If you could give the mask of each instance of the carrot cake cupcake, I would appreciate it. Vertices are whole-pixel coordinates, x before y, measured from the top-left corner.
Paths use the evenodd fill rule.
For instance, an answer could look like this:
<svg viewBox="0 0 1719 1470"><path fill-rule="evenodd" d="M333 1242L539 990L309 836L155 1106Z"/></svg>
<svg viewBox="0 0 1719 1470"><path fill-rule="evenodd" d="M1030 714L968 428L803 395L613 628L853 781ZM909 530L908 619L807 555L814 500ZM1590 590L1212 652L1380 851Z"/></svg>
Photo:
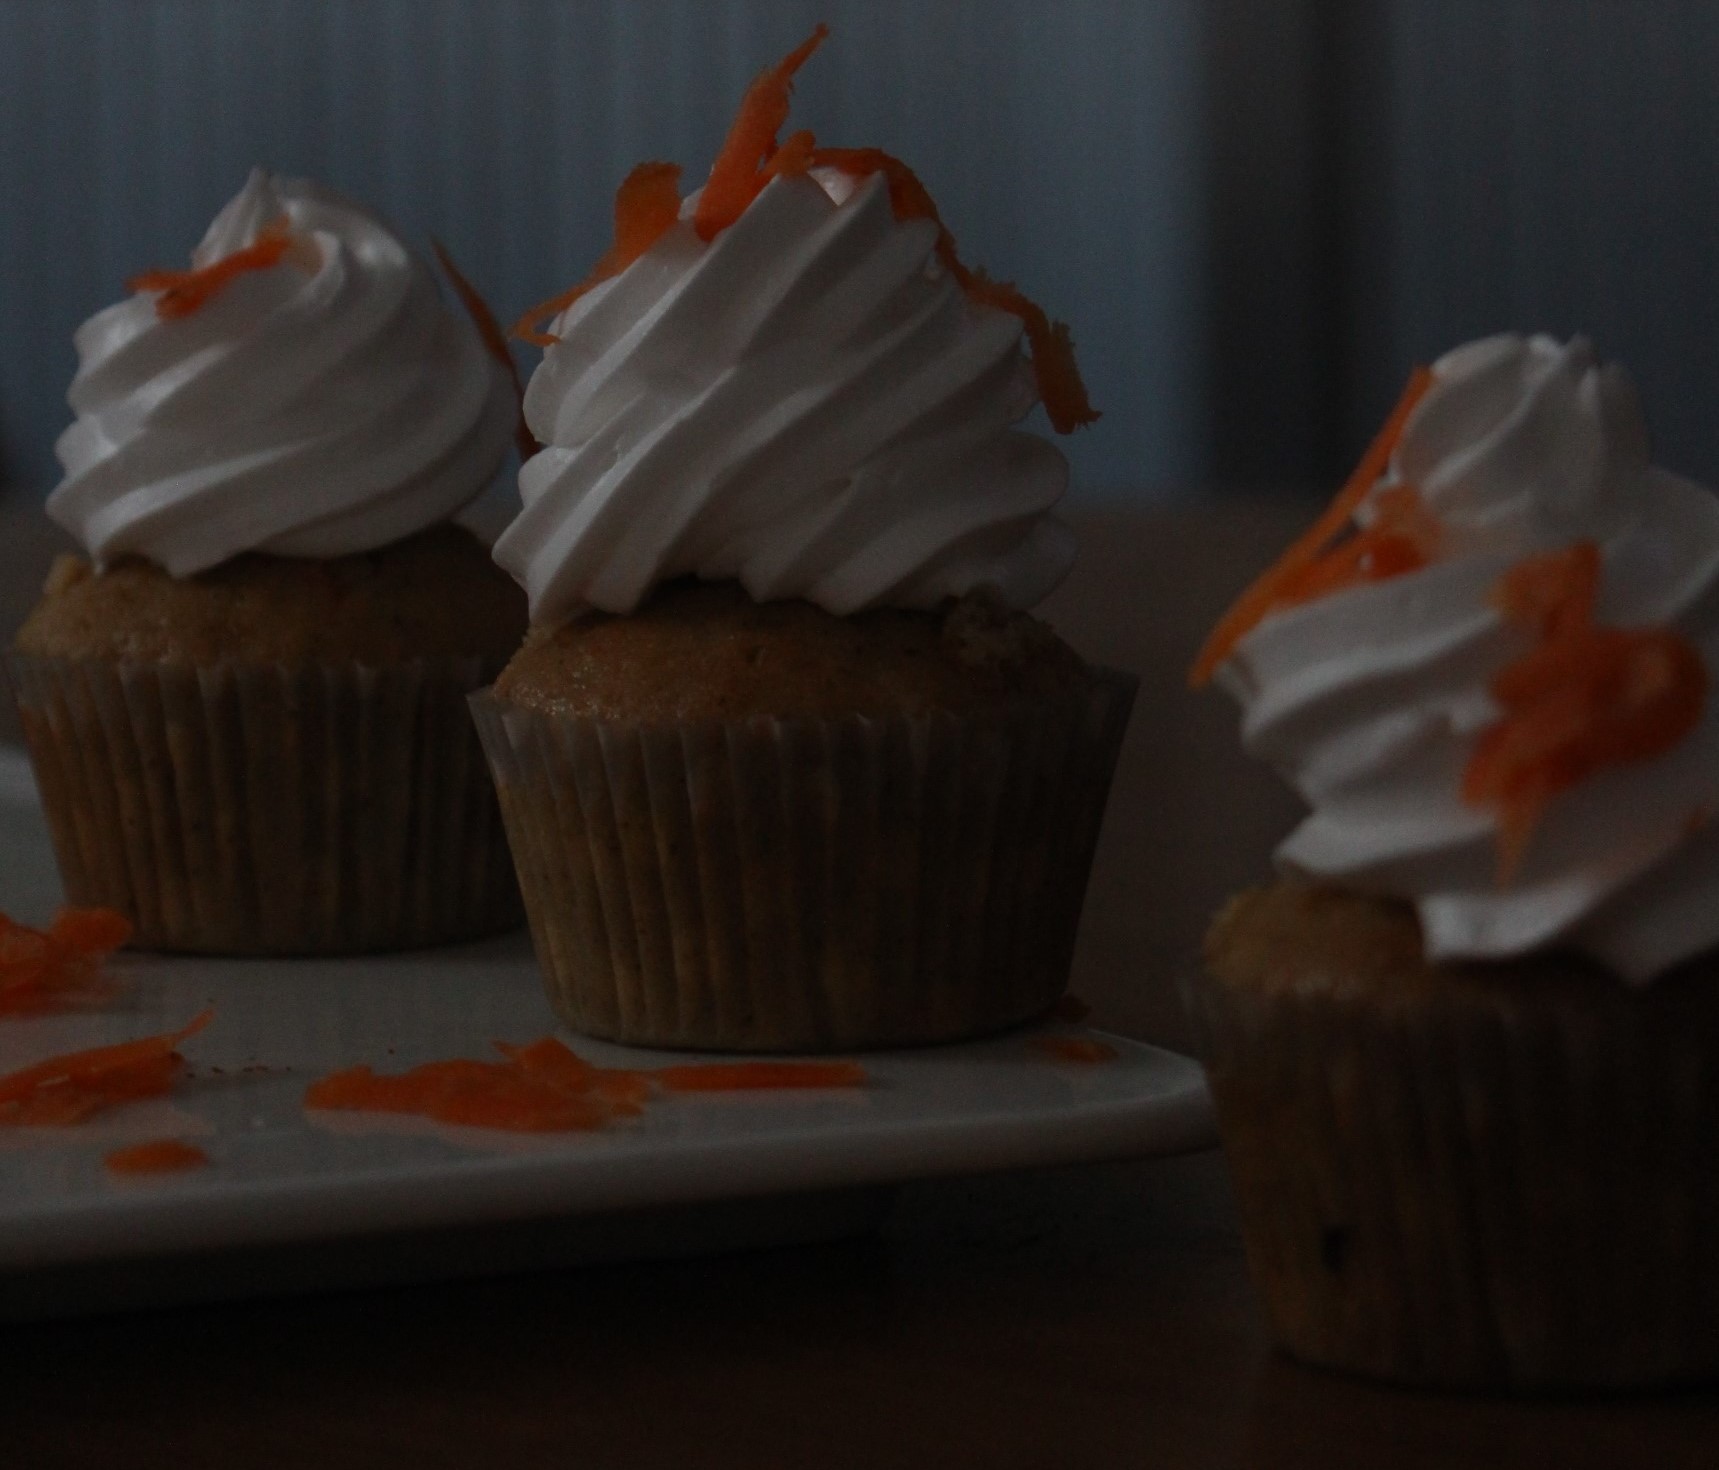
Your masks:
<svg viewBox="0 0 1719 1470"><path fill-rule="evenodd" d="M1301 1358L1405 1381L1512 1387L1626 1386L1712 1376L1719 1363L1719 825L1719 706L1710 689L1719 647L1719 499L1653 464L1631 384L1585 342L1505 335L1462 346L1419 375L1342 497L1225 618L1194 669L1197 682L1213 674L1243 705L1245 745L1289 778L1312 810L1279 850L1280 880L1233 900L1209 933L1204 982L1191 988L1252 1266L1278 1340Z"/></svg>
<svg viewBox="0 0 1719 1470"><path fill-rule="evenodd" d="M640 1044L758 1050L839 1049L941 1040L1008 1026L1045 1011L1060 995L1133 681L1092 669L1026 612L1068 572L1073 540L1052 512L1068 480L1062 455L1018 422L1040 401L1060 432L1092 420L1066 333L1017 292L966 267L924 188L904 164L875 150L825 149L804 131L779 141L794 73L824 37L822 30L754 84L704 186L682 199L675 166L643 164L620 186L614 247L587 281L530 316L522 329L548 348L526 391L526 419L545 446L520 472L524 509L494 550L530 593L533 631L490 695L475 698L551 1002L574 1029Z"/></svg>
<svg viewBox="0 0 1719 1470"><path fill-rule="evenodd" d="M430 943L492 931L515 920L518 898L464 695L492 678L525 629L523 597L454 518L497 474L517 424L517 393L469 320L443 303L433 276L372 213L316 185L256 172L212 223L187 272L151 272L77 331L80 367L69 394L78 417L57 445L65 475L46 507L88 555L62 558L7 659L69 900L123 911L140 947L233 953L343 953Z"/></svg>

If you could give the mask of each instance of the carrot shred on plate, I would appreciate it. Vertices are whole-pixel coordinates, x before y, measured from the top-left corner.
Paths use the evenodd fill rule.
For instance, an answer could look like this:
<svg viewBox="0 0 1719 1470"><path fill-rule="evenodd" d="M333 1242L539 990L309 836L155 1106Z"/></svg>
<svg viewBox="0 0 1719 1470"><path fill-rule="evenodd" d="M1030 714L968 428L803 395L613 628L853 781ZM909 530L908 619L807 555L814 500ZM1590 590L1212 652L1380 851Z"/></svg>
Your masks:
<svg viewBox="0 0 1719 1470"><path fill-rule="evenodd" d="M803 43L756 78L745 94L693 211L693 230L707 243L735 223L771 180L829 166L859 177L884 174L894 215L899 220L930 219L938 225L935 253L971 301L1015 315L1022 323L1038 391L1054 430L1062 435L1098 420L1080 375L1069 331L1012 285L993 281L960 261L953 236L942 221L930 192L904 162L878 148L821 148L810 131L797 131L778 144L778 135L789 115L794 76L830 33L821 23ZM649 162L633 170L617 195L615 243L583 282L529 310L512 329L515 336L543 347L559 340L541 328L599 282L618 274L642 255L678 219L678 167Z"/></svg>
<svg viewBox="0 0 1719 1470"><path fill-rule="evenodd" d="M179 1172L207 1165L210 1158L201 1147L176 1139L160 1139L123 1147L111 1151L103 1157L104 1166L111 1172L123 1175L151 1175Z"/></svg>
<svg viewBox="0 0 1719 1470"><path fill-rule="evenodd" d="M1498 882L1513 880L1550 801L1604 768L1651 760L1680 744L1700 722L1709 678L1699 650L1681 632L1661 627L1626 629L1598 626L1593 620L1602 572L1598 545L1587 539L1564 549L1527 558L1508 571L1496 587L1494 601L1507 620L1530 631L1537 640L1530 650L1500 670L1488 687L1503 716L1480 735L1464 771L1462 795L1469 804L1494 807L1499 815Z"/></svg>
<svg viewBox="0 0 1719 1470"><path fill-rule="evenodd" d="M665 1091L673 1093L800 1089L850 1088L866 1085L867 1076L862 1066L852 1062L751 1061L747 1062L677 1065L655 1070L650 1075Z"/></svg>
<svg viewBox="0 0 1719 1470"><path fill-rule="evenodd" d="M1187 679L1193 688L1205 685L1239 642L1271 613L1365 581L1377 581L1420 569L1436 553L1438 526L1412 486L1400 486L1379 495L1374 503L1375 519L1363 529L1354 524L1355 515L1383 475L1408 418L1433 382L1429 368L1416 367L1401 397L1341 490L1317 520L1235 601L1214 628L1193 663Z"/></svg>
<svg viewBox="0 0 1719 1470"><path fill-rule="evenodd" d="M1046 1035L1033 1038L1032 1045L1037 1049L1059 1060L1083 1064L1098 1064L1116 1060L1120 1054L1116 1048L1093 1038L1058 1035Z"/></svg>
<svg viewBox="0 0 1719 1470"><path fill-rule="evenodd" d="M37 1014L104 997L111 989L102 972L102 959L125 944L133 931L130 922L116 910L96 908L63 908L47 930L37 930L0 914L0 1015Z"/></svg>
<svg viewBox="0 0 1719 1470"><path fill-rule="evenodd" d="M76 1124L111 1106L138 1099L169 1094L185 1064L176 1047L208 1025L215 1013L210 1008L177 1031L53 1057L0 1078L0 1126Z"/></svg>
<svg viewBox="0 0 1719 1470"><path fill-rule="evenodd" d="M518 406L515 440L522 462L537 453L542 447L531 433L525 421L523 404L524 388L519 369L508 346L506 335L485 298L465 276L441 241L432 237L432 246L438 260L491 356L504 367L510 379Z"/></svg>
<svg viewBox="0 0 1719 1470"><path fill-rule="evenodd" d="M127 288L135 292L150 291L159 292L155 302L156 315L163 319L179 319L192 315L244 273L272 268L282 262L297 242L284 215L263 226L255 242L204 266L182 271L153 270L128 279Z"/></svg>
<svg viewBox="0 0 1719 1470"><path fill-rule="evenodd" d="M679 215L679 165L661 162L644 162L632 169L616 194L614 243L583 281L529 309L512 328L512 335L535 345L548 347L560 339L543 329L543 324L555 318L598 284L617 275L643 255L675 223Z"/></svg>
<svg viewBox="0 0 1719 1470"><path fill-rule="evenodd" d="M380 1075L364 1065L331 1074L310 1085L304 1098L306 1108L414 1115L441 1122L519 1132L553 1132L598 1129L617 1119L638 1115L658 1093L853 1086L864 1082L864 1070L849 1062L750 1062L684 1065L658 1069L601 1068L588 1063L555 1037L546 1037L524 1045L496 1042L503 1062L457 1059L429 1062L395 1075Z"/></svg>

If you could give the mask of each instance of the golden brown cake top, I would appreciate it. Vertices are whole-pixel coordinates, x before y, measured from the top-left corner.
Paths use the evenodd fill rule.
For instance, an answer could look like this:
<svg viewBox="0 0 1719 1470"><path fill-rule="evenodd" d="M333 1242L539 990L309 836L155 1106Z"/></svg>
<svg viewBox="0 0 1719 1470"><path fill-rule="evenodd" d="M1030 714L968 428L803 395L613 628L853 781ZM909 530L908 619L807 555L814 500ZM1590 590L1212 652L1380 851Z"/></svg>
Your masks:
<svg viewBox="0 0 1719 1470"><path fill-rule="evenodd" d="M318 561L250 553L194 576L177 579L141 559L125 559L100 574L75 555L56 561L39 603L15 638L17 651L40 656L123 660L304 665L318 663L384 665L423 656L482 655L501 662L517 647L526 627L524 595L469 531L445 524L375 551Z"/></svg>
<svg viewBox="0 0 1719 1470"><path fill-rule="evenodd" d="M736 583L682 582L663 588L631 616L591 614L556 629L536 629L497 681L497 696L550 713L649 724L733 720L759 716L816 717L909 715L1003 707L1022 697L1042 698L1078 688L1087 675L1084 664L1044 623L982 599L967 596L936 612L878 610L838 617L799 599L756 604Z"/></svg>
<svg viewBox="0 0 1719 1470"><path fill-rule="evenodd" d="M1505 960L1430 962L1424 957L1420 924L1412 905L1399 899L1286 879L1248 890L1231 899L1212 924L1205 942L1206 971L1220 984L1252 991L1371 995L1410 1004L1418 996L1436 997L1454 986L1466 988L1506 983L1514 990L1536 986L1587 987L1621 995L1631 993L1604 966L1569 950L1545 950Z"/></svg>

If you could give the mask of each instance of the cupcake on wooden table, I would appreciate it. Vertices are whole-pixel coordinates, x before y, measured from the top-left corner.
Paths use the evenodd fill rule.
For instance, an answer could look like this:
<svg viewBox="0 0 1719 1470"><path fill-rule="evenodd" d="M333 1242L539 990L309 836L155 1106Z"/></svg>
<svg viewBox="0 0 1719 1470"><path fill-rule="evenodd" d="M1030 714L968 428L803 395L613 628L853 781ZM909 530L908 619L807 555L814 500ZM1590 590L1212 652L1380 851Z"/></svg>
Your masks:
<svg viewBox="0 0 1719 1470"><path fill-rule="evenodd" d="M1198 681L1214 673L1244 706L1244 742L1293 782L1312 812L1279 849L1280 880L1233 900L1209 933L1205 982L1191 991L1207 1033L1209 1070L1253 1269L1279 1341L1305 1359L1413 1382L1526 1387L1624 1386L1710 1376L1719 1370L1719 788L1719 499L1651 463L1632 387L1585 342L1500 336L1458 348L1417 378L1343 497L1224 620L1194 670Z"/></svg>
<svg viewBox="0 0 1719 1470"><path fill-rule="evenodd" d="M77 331L80 366L69 396L78 416L57 445L65 475L46 506L89 555L62 558L7 660L69 899L125 912L141 947L231 953L342 953L426 944L492 931L516 921L518 897L464 695L492 678L525 629L523 598L454 516L495 478L517 425L517 392L469 320L443 303L433 276L377 217L317 185L255 173L212 223L187 272L153 272Z"/></svg>
<svg viewBox="0 0 1719 1470"><path fill-rule="evenodd" d="M526 418L545 448L520 473L525 508L494 549L531 595L532 632L489 696L475 699L552 1004L575 1030L641 1044L756 1050L840 1049L949 1039L1003 1027L1044 1012L1061 994L1132 680L1092 669L1027 612L1070 568L1072 539L1052 513L1067 484L1063 456L1017 423L1042 399L1059 430L1092 420L1065 333L1022 297L966 268L924 189L902 163L872 150L824 150L805 132L778 143L794 75L823 31L755 82L704 187L682 200L674 166L644 164L620 187L615 246L590 277L523 325L547 350L526 391Z"/></svg>

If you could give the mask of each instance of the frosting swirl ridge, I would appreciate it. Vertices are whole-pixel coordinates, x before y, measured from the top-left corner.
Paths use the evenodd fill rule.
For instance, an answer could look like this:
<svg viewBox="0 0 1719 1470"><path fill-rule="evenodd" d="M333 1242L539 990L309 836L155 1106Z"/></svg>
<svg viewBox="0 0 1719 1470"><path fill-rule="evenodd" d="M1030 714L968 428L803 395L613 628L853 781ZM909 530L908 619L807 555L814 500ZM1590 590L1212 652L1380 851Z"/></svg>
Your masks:
<svg viewBox="0 0 1719 1470"><path fill-rule="evenodd" d="M1413 486L1441 529L1438 551L1426 567L1275 612L1241 640L1218 676L1243 705L1245 746L1281 770L1312 810L1277 852L1285 870L1414 902L1430 958L1501 957L1559 943L1577 947L1638 982L1719 941L1719 700L1708 696L1692 732L1661 755L1600 770L1554 798L1513 877L1499 881L1499 814L1463 799L1464 773L1480 735L1500 717L1490 689L1500 670L1526 652L1531 638L1495 605L1500 577L1527 557L1592 540L1601 554L1597 620L1612 627L1672 627L1698 650L1711 691L1719 665L1719 501L1706 489L1652 464L1632 386L1619 368L1599 362L1587 341L1501 335L1458 348L1434 365L1432 386L1416 407L1367 506L1392 487Z"/></svg>
<svg viewBox="0 0 1719 1470"><path fill-rule="evenodd" d="M1050 512L1067 487L1067 461L1045 439L1015 427L1037 400L1015 315L971 303L934 255L935 222L896 219L881 175L858 181L833 168L774 179L730 227L706 245L691 224L698 195L684 201L680 220L629 267L576 301L552 326L556 336L526 390L526 421L546 447L521 469L523 511L496 543L495 558L527 587L536 623L556 623L587 608L630 612L657 583L682 576L739 580L755 599L807 598L840 615L871 606L924 607L983 586L1018 608L1036 604L1063 578L1073 558L1072 534Z"/></svg>
<svg viewBox="0 0 1719 1470"><path fill-rule="evenodd" d="M431 273L374 214L309 181L277 179L255 169L239 194L217 215L192 257L197 276L284 231L292 244L275 264L231 273L188 314L171 315L148 289L96 314L74 334L81 363L68 397L77 416L56 445L65 476L47 500L47 511L102 564L129 553L147 557L175 576L189 575L252 549L302 557L331 557L372 549L450 518L484 489L506 454L516 413L512 387L467 320L444 304Z"/></svg>

